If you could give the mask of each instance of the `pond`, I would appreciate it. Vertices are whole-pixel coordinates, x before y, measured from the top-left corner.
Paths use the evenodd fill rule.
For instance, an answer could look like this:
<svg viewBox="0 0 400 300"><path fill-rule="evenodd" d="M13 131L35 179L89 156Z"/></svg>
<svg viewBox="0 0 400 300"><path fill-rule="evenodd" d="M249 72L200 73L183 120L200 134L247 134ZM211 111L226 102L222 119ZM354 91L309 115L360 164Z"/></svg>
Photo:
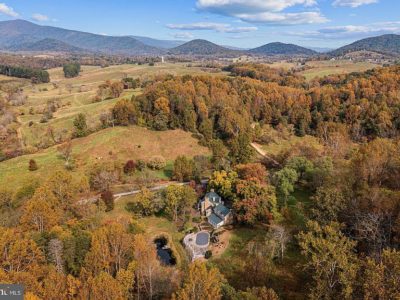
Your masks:
<svg viewBox="0 0 400 300"><path fill-rule="evenodd" d="M168 239L165 237L160 237L153 240L156 245L157 250L157 254L161 262L166 265L173 266L171 265L176 265L176 259L174 255L172 250L169 248L168 243Z"/></svg>

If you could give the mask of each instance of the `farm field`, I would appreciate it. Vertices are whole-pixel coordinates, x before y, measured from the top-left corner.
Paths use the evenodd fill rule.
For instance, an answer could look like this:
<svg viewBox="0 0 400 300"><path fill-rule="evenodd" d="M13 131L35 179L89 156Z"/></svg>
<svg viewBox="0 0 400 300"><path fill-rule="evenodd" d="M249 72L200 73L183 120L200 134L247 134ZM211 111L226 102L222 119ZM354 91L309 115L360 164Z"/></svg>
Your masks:
<svg viewBox="0 0 400 300"><path fill-rule="evenodd" d="M179 130L167 131L161 132L151 131L141 127L132 126L134 127L123 127L109 128L90 135L86 137L72 140L72 155L74 159L76 167L75 172L86 172L90 167L98 162L115 162L123 164L130 159L146 159L156 155L161 155L169 162L173 160L180 155L184 155L191 157L198 155L209 155L209 150L199 145L197 140L190 135L192 134ZM0 182L8 182L10 188L22 185L25 181L33 179L38 179L48 176L49 172L63 168L63 160L59 158L59 154L56 145L33 154L22 156L0 163ZM37 162L39 169L33 172L28 171L28 165L31 158ZM155 173L161 178L166 176Z"/></svg>
<svg viewBox="0 0 400 300"><path fill-rule="evenodd" d="M318 61L309 61L304 64L309 69L302 71L300 71L299 74L305 76L306 80L311 80L318 77L322 77L330 75L341 74L347 74L353 72L361 72L378 67L380 67L380 65L368 62L355 62L347 60L322 60ZM288 70L293 68L295 69L300 66L297 63L285 61L278 61L267 65L273 68L282 68Z"/></svg>
<svg viewBox="0 0 400 300"><path fill-rule="evenodd" d="M141 93L141 89L131 90L124 90L120 97L99 102L94 101L98 86L108 80L115 81L120 80L125 77L141 78L141 80L155 76L165 74L179 75L186 74L210 74L197 67L188 67L184 64L175 64L167 63L153 66L143 65L124 65L112 66L104 68L91 66L82 66L81 74L78 77L69 79L65 78L61 67L49 70L51 82L37 85L32 85L28 80L21 80L3 76L0 77L0 83L15 84L22 86L23 91L27 98L26 103L18 109L21 115L18 119L20 126L20 137L24 146L29 147L36 147L45 143L45 137L49 128L53 130L56 135L62 135L71 130L73 126L73 119L80 113L84 113L91 128L96 128L100 125L99 116L103 113L109 111L119 99L130 99L133 95L137 95ZM44 123L41 120L49 102L53 102L57 103L58 109L53 113L53 117Z"/></svg>
<svg viewBox="0 0 400 300"><path fill-rule="evenodd" d="M329 61L311 61L306 63L306 65L312 68L299 73L304 76L305 76L308 81L317 77L322 77L330 75L341 74L347 74L353 72L361 72L370 69L374 68L379 67L379 65L367 62L355 62L347 60L337 60L333 61L327 60Z"/></svg>

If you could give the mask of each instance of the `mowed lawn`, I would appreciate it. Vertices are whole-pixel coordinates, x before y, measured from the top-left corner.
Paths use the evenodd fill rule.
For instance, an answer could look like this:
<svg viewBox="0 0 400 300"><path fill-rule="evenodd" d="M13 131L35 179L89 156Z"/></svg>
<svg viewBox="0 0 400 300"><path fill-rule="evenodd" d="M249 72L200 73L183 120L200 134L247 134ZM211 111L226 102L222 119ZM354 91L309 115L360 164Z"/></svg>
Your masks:
<svg viewBox="0 0 400 300"><path fill-rule="evenodd" d="M157 155L163 156L168 162L172 162L178 155L184 155L191 157L198 155L210 155L209 150L204 147L199 145L197 140L189 133L181 130L161 131L152 131L141 127L134 126L130 127L118 127L105 129L83 138L72 140L72 154L75 161L76 169L74 172L86 172L90 167L96 163L116 162L122 164L128 160L147 159ZM22 156L9 160L0 163L0 185L6 185L10 188L18 187L29 179L41 179L46 177L52 172L63 167L63 161L59 156L56 146L38 152L34 154ZM28 171L29 159L33 159L37 162L39 169L33 172Z"/></svg>
<svg viewBox="0 0 400 300"><path fill-rule="evenodd" d="M137 219L134 219L145 232L144 233L148 240L153 240L161 236L168 237L169 245L177 259L177 266L185 266L188 262L188 257L184 248L181 242L184 236L184 233L179 231L176 225L171 221L164 217L151 216ZM133 200L134 196L127 196L116 200L114 210L110 212L103 213L101 217L103 223L114 222L119 222L126 223L127 220L131 220L134 216L126 210L126 204Z"/></svg>

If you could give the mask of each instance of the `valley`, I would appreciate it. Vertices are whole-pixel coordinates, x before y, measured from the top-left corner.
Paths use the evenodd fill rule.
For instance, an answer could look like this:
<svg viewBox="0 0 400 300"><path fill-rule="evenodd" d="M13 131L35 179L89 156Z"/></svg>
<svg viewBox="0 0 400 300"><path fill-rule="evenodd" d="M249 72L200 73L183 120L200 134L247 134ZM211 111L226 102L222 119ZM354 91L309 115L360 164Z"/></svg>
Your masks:
<svg viewBox="0 0 400 300"><path fill-rule="evenodd" d="M272 2L254 2L248 7L245 1L219 1L208 14L234 14L237 22L227 23L203 22L159 25L158 19L152 26L171 35L159 39L131 33L128 27L117 35L94 33L51 26L57 21L0 20L0 238L0 284L22 284L28 300L77 299L113 300L136 299L210 300L346 299L399 299L400 229L400 67L399 35L378 31L382 36L370 37L364 27L332 27L315 32L286 32L280 37L287 42L273 42L261 35L260 23L245 18L295 18L290 25L294 31L304 14L312 21L325 22L318 12L281 13L285 8L269 11ZM343 46L328 47L334 41L315 47L303 47L286 40L307 42L317 35L331 36L346 29L362 35ZM200 15L215 2L199 0L188 10ZM347 9L347 2L335 1L334 8ZM249 36L255 40L248 47L239 41ZM237 17L235 12L241 8L248 12ZM7 7L0 3L0 17ZM265 13L254 15L255 7ZM304 5L300 0L291 9Z"/></svg>

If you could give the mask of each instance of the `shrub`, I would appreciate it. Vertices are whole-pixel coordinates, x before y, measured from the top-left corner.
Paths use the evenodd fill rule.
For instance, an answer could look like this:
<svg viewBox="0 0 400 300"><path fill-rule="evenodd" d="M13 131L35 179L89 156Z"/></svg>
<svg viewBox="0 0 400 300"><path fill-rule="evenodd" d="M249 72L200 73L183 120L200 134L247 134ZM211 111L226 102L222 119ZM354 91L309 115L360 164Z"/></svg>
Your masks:
<svg viewBox="0 0 400 300"><path fill-rule="evenodd" d="M104 191L101 195L101 198L106 206L106 211L112 211L114 208L114 197L111 191L107 190L108 191Z"/></svg>
<svg viewBox="0 0 400 300"><path fill-rule="evenodd" d="M64 76L67 78L71 78L76 77L79 75L81 68L80 64L76 63L71 63L63 66Z"/></svg>
<svg viewBox="0 0 400 300"><path fill-rule="evenodd" d="M146 167L146 162L144 160L140 159L136 161L137 168L139 171L143 171Z"/></svg>
<svg viewBox="0 0 400 300"><path fill-rule="evenodd" d="M166 161L164 157L160 156L154 156L148 161L147 166L151 169L156 170L160 170L166 167Z"/></svg>
<svg viewBox="0 0 400 300"><path fill-rule="evenodd" d="M86 120L86 116L82 113L81 113L77 115L74 120L73 123L75 130L75 131L74 135L77 137L82 137L86 136L88 132L88 128Z"/></svg>
<svg viewBox="0 0 400 300"><path fill-rule="evenodd" d="M211 258L212 256L212 251L211 250L207 250L205 253L205 256L203 256L207 259Z"/></svg>
<svg viewBox="0 0 400 300"><path fill-rule="evenodd" d="M28 166L29 171L36 171L38 168L37 164L35 160L31 159L29 162L29 168Z"/></svg>
<svg viewBox="0 0 400 300"><path fill-rule="evenodd" d="M193 217L192 221L195 223L200 223L201 222L201 218L199 217Z"/></svg>
<svg viewBox="0 0 400 300"><path fill-rule="evenodd" d="M124 166L123 170L125 174L129 174L128 175L133 173L136 169L136 165L134 161L133 160L129 160L129 162L128 160Z"/></svg>

